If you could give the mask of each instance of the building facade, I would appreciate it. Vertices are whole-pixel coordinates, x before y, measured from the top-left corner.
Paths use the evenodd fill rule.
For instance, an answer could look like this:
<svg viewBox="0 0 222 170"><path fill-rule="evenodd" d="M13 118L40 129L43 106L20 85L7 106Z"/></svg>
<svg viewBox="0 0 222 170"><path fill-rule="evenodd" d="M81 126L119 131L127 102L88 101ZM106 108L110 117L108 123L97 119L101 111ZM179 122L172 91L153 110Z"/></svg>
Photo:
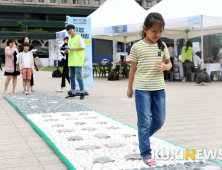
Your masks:
<svg viewBox="0 0 222 170"><path fill-rule="evenodd" d="M8 38L12 37L15 38L18 46L20 45L21 39L24 36L28 34L32 44L36 47L48 51L48 39L56 39L55 32L63 30L65 26L66 15L77 17L86 17L92 13L102 5L106 0L0 0L0 55L4 62L4 49L7 45L6 43ZM150 8L159 2L158 0L136 0L138 4L146 9ZM41 53L38 55L44 57L48 54L44 53ZM27 26L27 34L23 26Z"/></svg>

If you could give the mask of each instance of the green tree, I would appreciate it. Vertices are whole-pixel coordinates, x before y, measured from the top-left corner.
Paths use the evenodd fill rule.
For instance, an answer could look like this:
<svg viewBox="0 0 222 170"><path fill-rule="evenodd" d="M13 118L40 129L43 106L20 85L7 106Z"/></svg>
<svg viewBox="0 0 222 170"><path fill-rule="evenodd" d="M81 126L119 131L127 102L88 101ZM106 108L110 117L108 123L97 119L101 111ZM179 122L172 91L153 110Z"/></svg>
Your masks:
<svg viewBox="0 0 222 170"><path fill-rule="evenodd" d="M25 30L24 24L20 21L18 22L17 23L18 28L19 27L22 32L26 31Z"/></svg>
<svg viewBox="0 0 222 170"><path fill-rule="evenodd" d="M2 28L1 31L6 31L6 28Z"/></svg>
<svg viewBox="0 0 222 170"><path fill-rule="evenodd" d="M221 47L221 45L220 38L218 37L214 34L212 37L212 54L217 54Z"/></svg>

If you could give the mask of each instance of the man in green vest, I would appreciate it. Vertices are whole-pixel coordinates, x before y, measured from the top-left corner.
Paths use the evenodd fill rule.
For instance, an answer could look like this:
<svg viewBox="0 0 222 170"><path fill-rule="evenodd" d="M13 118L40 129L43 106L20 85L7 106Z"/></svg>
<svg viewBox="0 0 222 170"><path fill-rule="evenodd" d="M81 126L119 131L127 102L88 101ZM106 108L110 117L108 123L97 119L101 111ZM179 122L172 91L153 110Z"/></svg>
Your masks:
<svg viewBox="0 0 222 170"><path fill-rule="evenodd" d="M66 29L69 35L71 36L68 41L68 50L65 51L68 52L68 65L69 69L70 77L71 88L72 94L69 94L69 97L75 97L76 95L76 90L75 77L76 77L79 84L80 90L80 99L84 99L84 85L82 77L82 67L84 63L85 53L85 45L82 37L75 33L75 26L73 25L67 25Z"/></svg>

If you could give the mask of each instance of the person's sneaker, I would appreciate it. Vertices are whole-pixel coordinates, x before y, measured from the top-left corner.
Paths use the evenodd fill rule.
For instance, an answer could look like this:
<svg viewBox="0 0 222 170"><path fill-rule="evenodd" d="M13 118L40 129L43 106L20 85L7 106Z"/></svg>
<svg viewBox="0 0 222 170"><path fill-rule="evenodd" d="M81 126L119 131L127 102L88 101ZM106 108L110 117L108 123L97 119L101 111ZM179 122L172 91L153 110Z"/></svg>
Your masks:
<svg viewBox="0 0 222 170"><path fill-rule="evenodd" d="M31 93L32 92L27 90L26 93L26 95L30 95Z"/></svg>
<svg viewBox="0 0 222 170"><path fill-rule="evenodd" d="M76 94L69 94L69 97L76 97Z"/></svg>
<svg viewBox="0 0 222 170"><path fill-rule="evenodd" d="M55 91L57 92L63 92L63 89L59 88L59 89Z"/></svg>
<svg viewBox="0 0 222 170"><path fill-rule="evenodd" d="M183 78L182 82L186 82L185 78L184 80Z"/></svg>
<svg viewBox="0 0 222 170"><path fill-rule="evenodd" d="M23 94L26 94L26 90L25 91L24 89Z"/></svg>
<svg viewBox="0 0 222 170"><path fill-rule="evenodd" d="M84 98L84 93L80 93L80 100L83 100Z"/></svg>
<svg viewBox="0 0 222 170"><path fill-rule="evenodd" d="M149 166L154 165L156 165L156 161L154 160L150 157L151 158L143 158L144 163Z"/></svg>

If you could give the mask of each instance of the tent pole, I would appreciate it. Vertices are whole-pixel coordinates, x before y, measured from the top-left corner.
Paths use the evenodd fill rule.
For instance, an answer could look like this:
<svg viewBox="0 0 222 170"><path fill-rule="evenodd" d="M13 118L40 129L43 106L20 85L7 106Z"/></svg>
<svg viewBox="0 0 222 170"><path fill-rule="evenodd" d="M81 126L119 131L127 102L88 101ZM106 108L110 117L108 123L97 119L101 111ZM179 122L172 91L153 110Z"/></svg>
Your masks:
<svg viewBox="0 0 222 170"><path fill-rule="evenodd" d="M203 15L201 15L201 52L202 62L201 69L205 68L204 67L204 50L203 45L204 47L203 42Z"/></svg>
<svg viewBox="0 0 222 170"><path fill-rule="evenodd" d="M123 38L125 39L124 48L124 61L126 61L126 36Z"/></svg>
<svg viewBox="0 0 222 170"><path fill-rule="evenodd" d="M113 69L115 69L116 65L115 60L116 56L115 58L116 52L116 44L115 35L115 31L114 26L112 27L113 31Z"/></svg>
<svg viewBox="0 0 222 170"><path fill-rule="evenodd" d="M190 31L186 30L186 34L185 43L186 44L188 40L188 32Z"/></svg>

